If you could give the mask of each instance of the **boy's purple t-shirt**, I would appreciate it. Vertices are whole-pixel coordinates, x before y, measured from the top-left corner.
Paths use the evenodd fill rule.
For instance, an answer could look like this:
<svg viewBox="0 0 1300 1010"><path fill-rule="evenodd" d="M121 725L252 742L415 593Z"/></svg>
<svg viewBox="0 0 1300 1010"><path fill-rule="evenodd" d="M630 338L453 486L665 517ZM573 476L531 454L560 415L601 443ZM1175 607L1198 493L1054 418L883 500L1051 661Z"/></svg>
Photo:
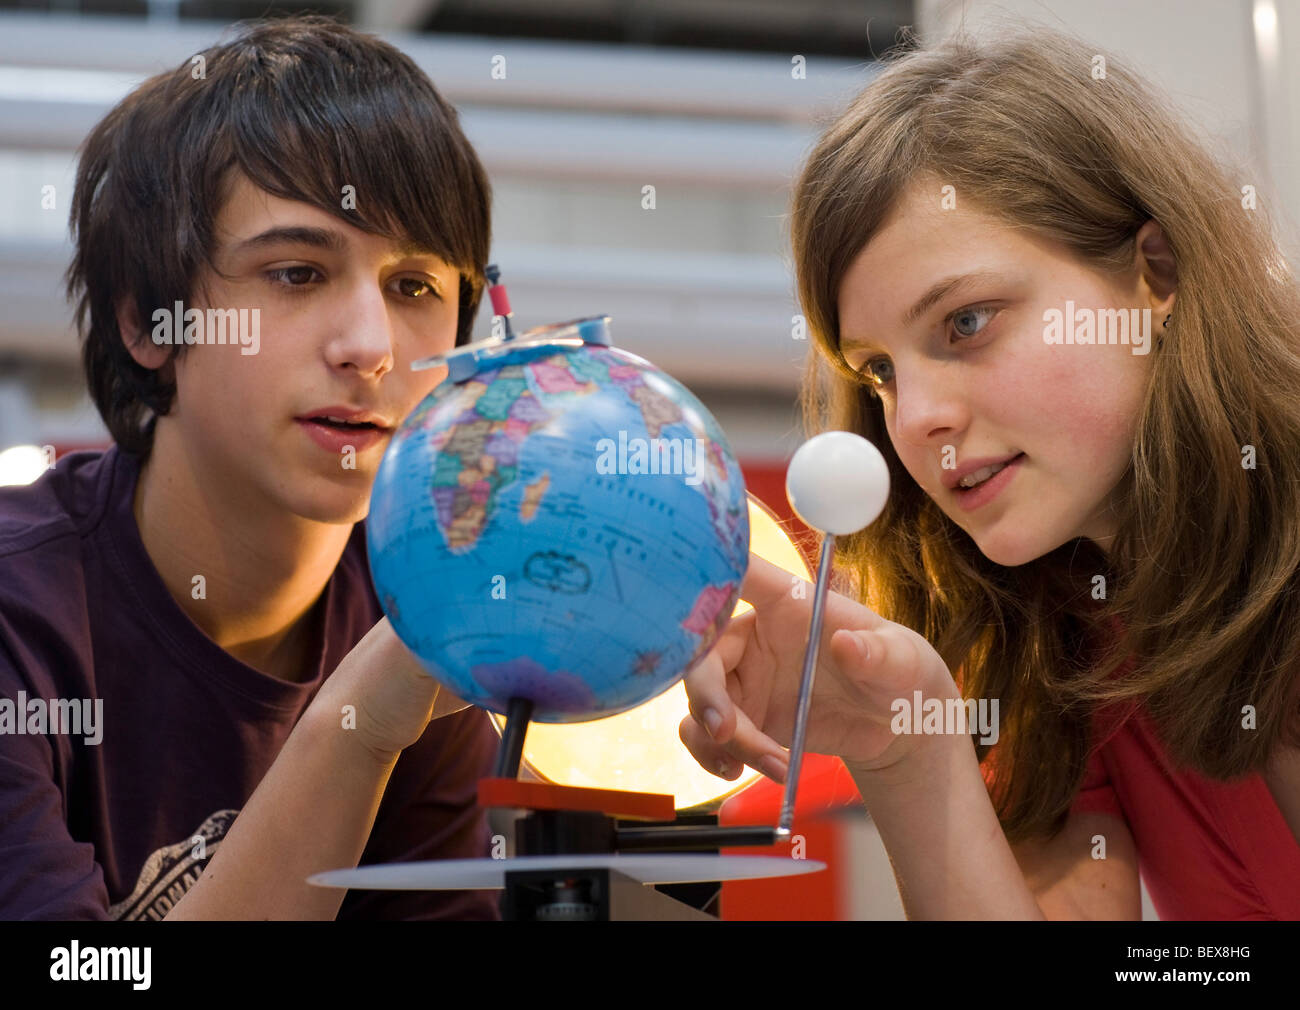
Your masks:
<svg viewBox="0 0 1300 1010"><path fill-rule="evenodd" d="M0 919L161 919L199 875L325 678L382 615L369 579L363 525L358 523L319 604L322 625L305 681L291 684L256 670L230 656L200 630L173 599L145 551L132 511L138 459L115 449L69 454L31 487L0 488ZM490 773L498 739L486 712L473 707L430 723L420 740L399 755L360 864L490 856L490 825L476 801L477 781ZM496 891L348 891L337 918L500 919ZM80 725L53 725L56 699L60 721L72 718L71 699L88 721ZM17 733L20 700L27 718Z"/></svg>

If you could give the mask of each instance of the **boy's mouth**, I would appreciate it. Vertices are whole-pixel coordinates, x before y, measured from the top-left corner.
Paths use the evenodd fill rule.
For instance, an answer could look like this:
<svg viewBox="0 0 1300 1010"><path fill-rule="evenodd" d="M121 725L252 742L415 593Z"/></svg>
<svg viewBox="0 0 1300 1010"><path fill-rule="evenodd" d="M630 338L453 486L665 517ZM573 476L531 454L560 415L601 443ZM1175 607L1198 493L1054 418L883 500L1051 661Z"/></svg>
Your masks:
<svg viewBox="0 0 1300 1010"><path fill-rule="evenodd" d="M356 431L365 430L388 431L393 427L388 419L371 411L342 405L330 405L297 417L298 421L318 424L340 430Z"/></svg>
<svg viewBox="0 0 1300 1010"><path fill-rule="evenodd" d="M373 412L347 406L332 405L312 411L295 419L312 441L321 448L333 453L352 451L358 452L383 446L394 432L388 418Z"/></svg>
<svg viewBox="0 0 1300 1010"><path fill-rule="evenodd" d="M345 420L341 418L325 416L318 416L305 419L313 422L330 426L342 429L377 429L381 427L371 422L354 422Z"/></svg>

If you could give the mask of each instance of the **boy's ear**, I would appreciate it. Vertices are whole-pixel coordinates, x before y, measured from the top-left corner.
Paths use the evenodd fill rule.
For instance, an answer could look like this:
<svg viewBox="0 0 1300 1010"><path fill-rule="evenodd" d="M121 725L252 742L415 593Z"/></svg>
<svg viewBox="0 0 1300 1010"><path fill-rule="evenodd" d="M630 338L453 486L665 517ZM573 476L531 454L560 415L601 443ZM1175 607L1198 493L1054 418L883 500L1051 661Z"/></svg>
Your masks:
<svg viewBox="0 0 1300 1010"><path fill-rule="evenodd" d="M126 296L118 299L116 314L120 334L127 351L140 366L152 370L160 368L167 363L170 356L170 346L166 344L155 344L150 335L141 325L138 312L133 297Z"/></svg>

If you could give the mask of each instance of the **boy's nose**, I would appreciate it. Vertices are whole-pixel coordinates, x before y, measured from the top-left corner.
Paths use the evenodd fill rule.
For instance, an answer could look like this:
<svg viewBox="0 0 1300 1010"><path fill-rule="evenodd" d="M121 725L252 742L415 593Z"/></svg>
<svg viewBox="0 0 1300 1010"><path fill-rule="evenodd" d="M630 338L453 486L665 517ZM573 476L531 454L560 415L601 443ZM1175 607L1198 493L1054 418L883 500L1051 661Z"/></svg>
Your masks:
<svg viewBox="0 0 1300 1010"><path fill-rule="evenodd" d="M343 308L343 316L339 324L339 330L327 348L327 357L332 367L352 367L363 375L379 377L392 369L394 361L394 329L389 306L383 292L376 287L365 287L355 291Z"/></svg>

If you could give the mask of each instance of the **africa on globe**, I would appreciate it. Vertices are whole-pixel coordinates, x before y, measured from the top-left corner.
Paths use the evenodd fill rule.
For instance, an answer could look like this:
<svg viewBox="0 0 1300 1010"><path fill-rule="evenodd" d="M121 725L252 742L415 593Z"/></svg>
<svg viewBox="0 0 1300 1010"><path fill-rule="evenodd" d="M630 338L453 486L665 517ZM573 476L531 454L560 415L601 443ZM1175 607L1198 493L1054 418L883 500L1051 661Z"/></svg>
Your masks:
<svg viewBox="0 0 1300 1010"><path fill-rule="evenodd" d="M532 721L561 723L603 718L637 706L673 686L705 655L732 614L747 565L749 541L748 507L740 469L715 419L684 386L645 360L609 345L606 317L529 330L516 339L461 354L449 377L425 398L397 430L377 473L366 528L368 557L378 598L396 633L431 675L467 702L504 715L512 697L532 701Z"/></svg>

